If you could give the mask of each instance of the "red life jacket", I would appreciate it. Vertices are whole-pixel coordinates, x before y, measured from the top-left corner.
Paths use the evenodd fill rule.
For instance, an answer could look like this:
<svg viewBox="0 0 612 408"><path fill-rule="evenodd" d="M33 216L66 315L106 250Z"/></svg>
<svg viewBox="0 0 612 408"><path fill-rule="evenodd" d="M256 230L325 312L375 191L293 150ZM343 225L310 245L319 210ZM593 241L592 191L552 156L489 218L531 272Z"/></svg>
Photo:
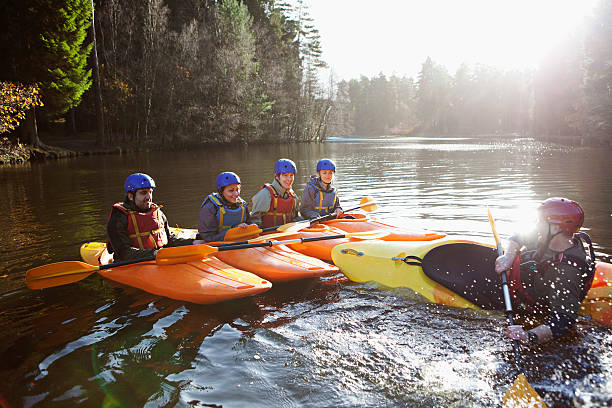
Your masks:
<svg viewBox="0 0 612 408"><path fill-rule="evenodd" d="M165 246L168 242L168 238L163 224L160 210L163 206L151 205L151 209L145 213L126 209L121 203L117 203L112 206L128 215L128 225L127 229L132 247L142 249L157 249Z"/></svg>
<svg viewBox="0 0 612 408"><path fill-rule="evenodd" d="M297 197L292 189L288 190L289 197L285 198L280 197L271 184L265 184L262 188L266 188L272 197L268 211L262 218L262 228L272 227L285 224L291 222L293 218L293 214L294 210L297 206Z"/></svg>

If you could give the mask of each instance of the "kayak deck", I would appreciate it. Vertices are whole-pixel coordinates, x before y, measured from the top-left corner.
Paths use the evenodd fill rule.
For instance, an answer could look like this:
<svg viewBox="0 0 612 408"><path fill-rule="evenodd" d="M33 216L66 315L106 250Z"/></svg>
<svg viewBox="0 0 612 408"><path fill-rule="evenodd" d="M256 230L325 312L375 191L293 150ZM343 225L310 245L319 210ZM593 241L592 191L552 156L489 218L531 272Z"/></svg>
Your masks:
<svg viewBox="0 0 612 408"><path fill-rule="evenodd" d="M153 261L138 263L104 270L97 272L102 276L113 281L140 289L153 294L179 300L202 304L210 304L254 295L269 290L272 286L270 282L254 274L232 267L213 257L208 257L200 260L170 265L158 265ZM81 255L84 261L90 264L98 265L100 258L104 264L110 259L104 243L94 243L85 243L81 248Z"/></svg>

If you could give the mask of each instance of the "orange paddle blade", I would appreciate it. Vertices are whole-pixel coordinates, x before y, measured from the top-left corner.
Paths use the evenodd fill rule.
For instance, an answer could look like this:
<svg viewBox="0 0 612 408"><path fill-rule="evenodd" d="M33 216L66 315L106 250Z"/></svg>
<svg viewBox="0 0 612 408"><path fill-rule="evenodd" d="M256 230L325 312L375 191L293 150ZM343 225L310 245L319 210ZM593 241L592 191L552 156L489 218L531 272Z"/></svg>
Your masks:
<svg viewBox="0 0 612 408"><path fill-rule="evenodd" d="M40 266L27 271L26 276L26 283L29 289L40 289L75 282L85 278L98 270L98 267L79 261L64 261Z"/></svg>
<svg viewBox="0 0 612 408"><path fill-rule="evenodd" d="M371 212L376 210L377 209L377 205L373 197L366 196L361 199L360 204L360 208L365 211L367 212Z"/></svg>
<svg viewBox="0 0 612 408"><path fill-rule="evenodd" d="M214 253L218 252L218 248L203 244L198 245L193 245L174 247L160 249L157 254L156 259L156 263L160 265L165 265L188 262L200 259L211 255Z"/></svg>
<svg viewBox="0 0 612 408"><path fill-rule="evenodd" d="M236 227L228 230L225 235L224 240L227 241L239 241L251 238L256 236L263 232L256 224L252 224L244 228Z"/></svg>
<svg viewBox="0 0 612 408"><path fill-rule="evenodd" d="M502 400L502 406L505 408L545 408L547 407L544 401L528 382L524 374L519 374L513 384L506 392Z"/></svg>

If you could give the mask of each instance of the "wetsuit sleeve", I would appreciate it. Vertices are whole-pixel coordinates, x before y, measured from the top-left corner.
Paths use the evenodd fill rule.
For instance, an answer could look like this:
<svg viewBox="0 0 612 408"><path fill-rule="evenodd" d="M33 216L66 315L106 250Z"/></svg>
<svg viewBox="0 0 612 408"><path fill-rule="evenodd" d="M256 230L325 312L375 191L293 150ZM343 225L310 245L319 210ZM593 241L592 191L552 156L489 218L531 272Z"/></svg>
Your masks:
<svg viewBox="0 0 612 408"><path fill-rule="evenodd" d="M270 208L271 198L270 194L268 190L264 188L254 195L252 199L253 203L253 207L252 211L250 215L251 219L250 222L256 224L261 227L262 221L263 216L267 213L269 208Z"/></svg>
<svg viewBox="0 0 612 408"><path fill-rule="evenodd" d="M316 192L314 188L308 183L301 194L301 204L299 207L299 211L304 219L312 219L317 218L319 214L315 210L315 196Z"/></svg>
<svg viewBox="0 0 612 408"><path fill-rule="evenodd" d="M216 213L217 209L212 202L208 201L201 207L198 218L198 232L202 240L206 242L221 241L224 239L226 231L218 232L218 223Z"/></svg>
<svg viewBox="0 0 612 408"><path fill-rule="evenodd" d="M558 263L549 268L551 274L546 286L550 289L548 295L550 310L549 320L545 324L551 328L554 338L560 337L569 332L576 322L582 298L581 277L582 271L567 264Z"/></svg>
<svg viewBox="0 0 612 408"><path fill-rule="evenodd" d="M107 225L107 233L110 244L109 253L112 248L113 258L114 261L137 259L152 257L154 254L154 249L141 249L133 247L130 241L129 234L127 233L128 219L126 214L115 208L113 208Z"/></svg>
<svg viewBox="0 0 612 408"><path fill-rule="evenodd" d="M193 243L193 239L184 238L180 238L175 235L171 232L169 228L169 224L165 214L161 213L165 231L168 238L168 244L164 247L172 247L192 245Z"/></svg>

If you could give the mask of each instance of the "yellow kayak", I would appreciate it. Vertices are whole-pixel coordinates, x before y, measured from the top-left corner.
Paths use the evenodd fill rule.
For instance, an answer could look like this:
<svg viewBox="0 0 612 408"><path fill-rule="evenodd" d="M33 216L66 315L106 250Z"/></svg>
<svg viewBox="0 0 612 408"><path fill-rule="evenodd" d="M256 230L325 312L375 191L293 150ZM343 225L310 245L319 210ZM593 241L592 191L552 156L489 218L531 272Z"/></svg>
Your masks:
<svg viewBox="0 0 612 408"><path fill-rule="evenodd" d="M501 292L498 288L499 277L494 271L494 263L497 256L494 246L463 239L444 238L433 241L379 241L375 240L345 243L332 248L332 260L348 278L357 282L376 282L389 287L408 287L432 302L457 307L480 309L495 309L501 298ZM612 327L612 264L597 261L595 275L591 288L581 305L581 314L590 316L594 320Z"/></svg>

